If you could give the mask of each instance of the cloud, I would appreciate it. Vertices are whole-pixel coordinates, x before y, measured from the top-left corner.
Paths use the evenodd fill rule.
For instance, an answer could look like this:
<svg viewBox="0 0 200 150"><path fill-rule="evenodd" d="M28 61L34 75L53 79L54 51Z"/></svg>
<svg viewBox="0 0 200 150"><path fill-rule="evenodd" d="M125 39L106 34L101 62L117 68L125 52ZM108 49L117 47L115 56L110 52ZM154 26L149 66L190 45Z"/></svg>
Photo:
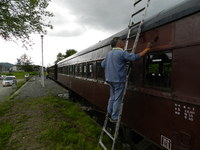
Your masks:
<svg viewBox="0 0 200 150"><path fill-rule="evenodd" d="M127 27L127 24L129 19L132 6L131 4L131 0L122 0L124 1L118 0L98 0L100 1L94 0L60 0L60 5L65 6L71 14L71 15L76 16L76 22L81 26L87 26L92 27L98 29L110 31L118 31Z"/></svg>
<svg viewBox="0 0 200 150"><path fill-rule="evenodd" d="M65 16L61 13L57 11L56 12L52 12L54 13L54 17L50 18L51 23L55 25L59 25L66 24L70 23L70 19L69 21L68 17Z"/></svg>
<svg viewBox="0 0 200 150"><path fill-rule="evenodd" d="M72 15L76 17L76 22L81 26L87 26L98 29L106 31L119 31L127 27L131 14L133 11L133 0L66 0L59 0L59 4L64 8L68 10L68 12ZM162 11L163 10L176 5L176 4L184 1L186 0L171 0L165 1L155 0L151 0L149 10L147 16L152 16Z"/></svg>
<svg viewBox="0 0 200 150"><path fill-rule="evenodd" d="M73 29L74 30L70 29L69 29L66 27L65 29L61 29L50 31L48 33L49 36L53 36L66 37L75 37L81 35L83 33L84 33L85 30L83 28Z"/></svg>
<svg viewBox="0 0 200 150"><path fill-rule="evenodd" d="M106 32L112 33L112 34L124 29L128 26L129 19L134 10L133 9L133 0L60 0L58 1L54 0L54 10L55 17L52 21L55 27L55 31L49 35L66 36L77 36L83 33L87 30L93 29L100 30ZM186 0L167 0L169 1L152 0L148 11L147 16L152 16L162 11L163 10L173 6L176 4ZM56 4L57 9L55 9Z"/></svg>

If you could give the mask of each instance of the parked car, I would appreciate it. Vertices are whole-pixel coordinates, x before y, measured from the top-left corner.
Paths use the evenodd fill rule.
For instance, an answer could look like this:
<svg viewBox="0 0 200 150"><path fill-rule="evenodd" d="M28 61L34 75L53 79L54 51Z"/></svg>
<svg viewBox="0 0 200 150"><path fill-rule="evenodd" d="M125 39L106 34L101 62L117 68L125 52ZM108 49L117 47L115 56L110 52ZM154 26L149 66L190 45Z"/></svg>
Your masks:
<svg viewBox="0 0 200 150"><path fill-rule="evenodd" d="M3 87L5 86L9 86L16 85L17 84L16 77L14 76L7 76L3 79L2 83Z"/></svg>
<svg viewBox="0 0 200 150"><path fill-rule="evenodd" d="M16 79L16 76L10 76L8 77L14 77L12 78Z"/></svg>
<svg viewBox="0 0 200 150"><path fill-rule="evenodd" d="M25 74L24 78L25 76L25 78L29 78L29 74Z"/></svg>
<svg viewBox="0 0 200 150"><path fill-rule="evenodd" d="M24 76L27 82L30 78L30 75L29 74L25 74L25 76Z"/></svg>
<svg viewBox="0 0 200 150"><path fill-rule="evenodd" d="M2 80L7 76L5 75L1 75L0 78L0 80Z"/></svg>

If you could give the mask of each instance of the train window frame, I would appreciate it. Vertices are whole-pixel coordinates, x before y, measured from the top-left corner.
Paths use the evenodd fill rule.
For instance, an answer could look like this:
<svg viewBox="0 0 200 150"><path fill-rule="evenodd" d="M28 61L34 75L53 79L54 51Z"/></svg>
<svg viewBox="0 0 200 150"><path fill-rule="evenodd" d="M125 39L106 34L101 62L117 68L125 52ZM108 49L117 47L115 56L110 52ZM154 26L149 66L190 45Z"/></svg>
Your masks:
<svg viewBox="0 0 200 150"><path fill-rule="evenodd" d="M166 51L154 52L147 54L144 58L144 66L143 83L144 87L149 88L151 88L166 91L171 91L172 87L171 88L172 74L173 52L172 50L168 50ZM163 58L160 57L162 56Z"/></svg>
<svg viewBox="0 0 200 150"><path fill-rule="evenodd" d="M71 76L74 76L75 70L74 66L75 67L74 65L71 65L72 70L71 71Z"/></svg>
<svg viewBox="0 0 200 150"><path fill-rule="evenodd" d="M94 78L94 70L93 72L94 68L94 63L92 62L88 62L87 65L87 77L90 78Z"/></svg>
<svg viewBox="0 0 200 150"><path fill-rule="evenodd" d="M58 70L61 75L63 72L63 67L59 67L59 69Z"/></svg>
<svg viewBox="0 0 200 150"><path fill-rule="evenodd" d="M69 69L69 75L71 75L72 70L72 66L70 64Z"/></svg>
<svg viewBox="0 0 200 150"><path fill-rule="evenodd" d="M105 79L104 70L101 66L101 62L104 60L97 60L96 63L96 79L99 80L104 81ZM100 72L100 73L99 74L99 72Z"/></svg>
<svg viewBox="0 0 200 150"><path fill-rule="evenodd" d="M79 71L78 76L80 76L81 78L82 74L82 70L83 72L82 65L83 64L79 64Z"/></svg>
<svg viewBox="0 0 200 150"><path fill-rule="evenodd" d="M66 74L67 74L67 66L64 66L63 69L63 73Z"/></svg>
<svg viewBox="0 0 200 150"><path fill-rule="evenodd" d="M78 76L79 72L79 65L77 64L75 65L74 66L74 75L77 76Z"/></svg>
<svg viewBox="0 0 200 150"><path fill-rule="evenodd" d="M84 63L83 63L82 67L83 65L83 69L82 76L86 78L87 78L87 65L88 64Z"/></svg>

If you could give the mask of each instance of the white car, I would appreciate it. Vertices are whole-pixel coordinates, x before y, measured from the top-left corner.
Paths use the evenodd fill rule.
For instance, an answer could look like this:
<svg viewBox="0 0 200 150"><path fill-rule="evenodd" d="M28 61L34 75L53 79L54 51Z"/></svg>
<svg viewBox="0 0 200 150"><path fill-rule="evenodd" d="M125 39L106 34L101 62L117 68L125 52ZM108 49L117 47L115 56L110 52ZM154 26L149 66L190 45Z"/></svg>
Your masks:
<svg viewBox="0 0 200 150"><path fill-rule="evenodd" d="M5 75L1 75L0 78L0 80L2 80L7 76Z"/></svg>
<svg viewBox="0 0 200 150"><path fill-rule="evenodd" d="M2 83L3 87L5 86L9 86L16 85L17 84L16 77L14 76L7 76L3 79Z"/></svg>
<svg viewBox="0 0 200 150"><path fill-rule="evenodd" d="M29 74L25 74L24 78L25 76L25 78L29 78Z"/></svg>

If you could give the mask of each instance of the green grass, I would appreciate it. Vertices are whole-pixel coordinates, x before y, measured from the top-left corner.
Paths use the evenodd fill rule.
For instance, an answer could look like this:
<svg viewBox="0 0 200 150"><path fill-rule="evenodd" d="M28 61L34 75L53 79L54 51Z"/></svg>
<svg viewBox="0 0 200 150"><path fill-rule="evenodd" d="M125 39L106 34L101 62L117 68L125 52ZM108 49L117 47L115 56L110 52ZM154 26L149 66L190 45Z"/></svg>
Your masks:
<svg viewBox="0 0 200 150"><path fill-rule="evenodd" d="M17 83L16 88L11 94L11 96L8 98L8 100L11 100L14 99L17 96L17 94L14 94L19 89L27 82L24 80L23 81L20 81ZM13 95L14 94L14 95Z"/></svg>
<svg viewBox="0 0 200 150"><path fill-rule="evenodd" d="M66 119L56 122L50 123L44 128L46 128L42 133L41 131L40 139L42 142L46 142L51 148L49 149L61 150L59 149L74 150L100 150L100 148L97 148L98 138L100 134L101 129L99 125L98 125L84 112L80 109L79 105L78 105L66 100L57 99L57 98L50 97L46 99L40 99L40 103L47 104L47 103L51 105L55 110L62 114L62 117ZM49 110L46 110L46 119L49 120L53 117Z"/></svg>
<svg viewBox="0 0 200 150"><path fill-rule="evenodd" d="M0 150L8 143L9 139L12 134L16 135L15 131L16 132L24 132L28 134L26 131L21 131L22 128L25 128L26 122L30 119L29 112L34 108L39 108L38 110L43 112L43 115L37 117L42 119L42 125L38 126L39 136L37 139L38 143L42 143L45 145L45 149L50 150L54 149L55 150L101 150L101 148L97 147L99 136L101 131L101 127L84 112L81 109L79 105L74 103L70 101L51 96L47 96L49 97L44 97L40 98L25 100L15 100L17 101L9 100L5 101L0 104L0 111L1 117L9 116L10 110L15 109L15 113L18 113L17 109L20 109L20 111L25 113L19 113L17 118L11 118L8 120L4 119L3 121L0 117ZM18 142L14 142L13 147L17 147ZM25 110L29 110L28 114ZM13 122L12 120L17 120Z"/></svg>
<svg viewBox="0 0 200 150"><path fill-rule="evenodd" d="M5 122L1 120L0 121L0 150L3 150L10 137L11 136L13 131L13 127L12 124ZM9 111L13 104L10 101L6 100L7 101L2 101L4 102L0 103L0 117L4 116Z"/></svg>
<svg viewBox="0 0 200 150"><path fill-rule="evenodd" d="M12 134L13 130L13 126L11 124L5 123L0 123L0 150L3 150L10 137Z"/></svg>
<svg viewBox="0 0 200 150"><path fill-rule="evenodd" d="M17 86L16 84L17 88L16 86L16 91L23 86L26 82L24 79L23 81L21 81L17 82Z"/></svg>
<svg viewBox="0 0 200 150"><path fill-rule="evenodd" d="M39 73L37 72L24 72L20 71L22 72L18 72L8 73L0 74L1 75L12 76L10 75L16 76L16 79L25 79L24 75L26 74L30 74L32 77L32 75L36 75Z"/></svg>
<svg viewBox="0 0 200 150"><path fill-rule="evenodd" d="M12 106L12 103L10 101L6 100L1 103L0 104L0 118L2 116L9 111L9 110Z"/></svg>
<svg viewBox="0 0 200 150"><path fill-rule="evenodd" d="M50 96L32 99L20 100L13 100L13 97L5 101L0 104L0 117L8 116L13 117L8 113L17 114L17 117L14 115L14 118L4 119L0 119L0 150L5 147L9 140L10 136L15 135L21 135L25 133L31 137L36 136L31 134L34 133L39 136L36 138L37 143L41 143L45 145L45 149L50 150L101 150L103 149L97 146L100 134L102 128L83 111L81 109L79 104L73 102L56 97L50 95ZM26 124L28 123L30 128L30 124L27 122L31 120L35 122L39 121L42 123L38 123L37 130L29 132L22 129L26 129ZM38 120L32 120L30 113L36 110L42 112L38 118ZM10 141L15 145L12 145L14 150L15 147L22 147L17 145L24 144L17 141ZM110 139L105 137L105 142L110 147L111 143ZM21 139L19 137L15 139Z"/></svg>

